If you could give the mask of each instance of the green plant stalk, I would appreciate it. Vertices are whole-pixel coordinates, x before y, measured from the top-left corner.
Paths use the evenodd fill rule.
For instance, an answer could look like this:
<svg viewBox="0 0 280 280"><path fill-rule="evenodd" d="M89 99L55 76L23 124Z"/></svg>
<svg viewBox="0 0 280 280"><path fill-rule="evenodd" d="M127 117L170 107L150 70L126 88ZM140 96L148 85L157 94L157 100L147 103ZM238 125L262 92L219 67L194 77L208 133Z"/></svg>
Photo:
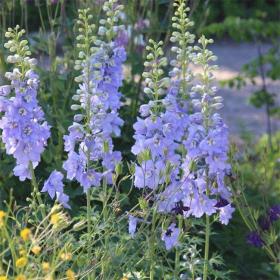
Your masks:
<svg viewBox="0 0 280 280"><path fill-rule="evenodd" d="M103 207L102 211L103 215L104 223L108 222L108 217L107 204L108 200L107 195L107 185L106 178L105 180L104 178L102 183L104 196L103 197L104 199L103 203ZM105 260L103 258L102 265L102 275L103 279L106 279L107 268L107 264ZM105 230L105 238L104 242L105 248L105 252L108 252L108 246L109 242L107 230Z"/></svg>
<svg viewBox="0 0 280 280"><path fill-rule="evenodd" d="M152 227L151 231L152 233L149 242L150 250L150 280L154 280L154 255L155 247L154 249L155 236L155 232L156 212L154 208L153 212L152 221Z"/></svg>
<svg viewBox="0 0 280 280"><path fill-rule="evenodd" d="M91 209L91 200L90 187L87 191L86 196L87 206L86 210L87 208L87 229L89 235L91 231L90 217Z"/></svg>
<svg viewBox="0 0 280 280"><path fill-rule="evenodd" d="M15 245L12 238L11 237L11 236L8 231L5 224L4 226L3 224L3 236L7 239L8 245L10 249L13 261L14 267L16 267L15 265L17 257L16 254Z"/></svg>
<svg viewBox="0 0 280 280"><path fill-rule="evenodd" d="M256 229L258 229L258 226L257 226L252 213L250 210L250 207L247 201L243 191L241 191L247 209L249 209L249 214L251 219L253 223L253 225L251 225L243 211L241 206L236 197L236 196L234 197L236 202L237 208L244 222L250 231L251 231L255 228ZM277 263L277 258L274 254L273 251L269 245L265 245L264 248L266 252L273 262Z"/></svg>
<svg viewBox="0 0 280 280"><path fill-rule="evenodd" d="M203 280L207 280L208 274L208 267L209 253L209 249L210 231L210 219L208 215L206 215L206 225L205 238L205 242L204 259L203 276Z"/></svg>
<svg viewBox="0 0 280 280"><path fill-rule="evenodd" d="M175 260L175 279L179 279L180 275L180 247L176 247ZM182 236L181 231L182 233L182 224L183 220L181 215L178 215L178 227L180 231L180 234L179 239L178 241L180 245L180 239L181 239L180 237Z"/></svg>
<svg viewBox="0 0 280 280"><path fill-rule="evenodd" d="M42 200L41 195L39 191L38 185L35 174L32 163L30 160L29 164L29 168L32 178L31 176L31 181L33 188L33 192L35 193L35 197L37 198L39 204L39 208L41 212L42 216L42 220L45 216L46 218L46 214L43 201Z"/></svg>

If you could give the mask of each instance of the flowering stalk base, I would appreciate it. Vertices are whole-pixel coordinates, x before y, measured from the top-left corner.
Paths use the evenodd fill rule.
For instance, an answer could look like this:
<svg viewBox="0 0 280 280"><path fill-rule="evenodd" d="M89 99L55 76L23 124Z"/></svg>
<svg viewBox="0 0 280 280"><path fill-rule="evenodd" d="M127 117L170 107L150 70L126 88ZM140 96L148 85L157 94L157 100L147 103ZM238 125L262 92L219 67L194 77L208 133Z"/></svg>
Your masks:
<svg viewBox="0 0 280 280"><path fill-rule="evenodd" d="M205 248L204 261L203 276L203 280L207 280L208 272L208 266L209 252L209 248L210 230L210 219L208 215L206 215L206 224L205 241Z"/></svg>

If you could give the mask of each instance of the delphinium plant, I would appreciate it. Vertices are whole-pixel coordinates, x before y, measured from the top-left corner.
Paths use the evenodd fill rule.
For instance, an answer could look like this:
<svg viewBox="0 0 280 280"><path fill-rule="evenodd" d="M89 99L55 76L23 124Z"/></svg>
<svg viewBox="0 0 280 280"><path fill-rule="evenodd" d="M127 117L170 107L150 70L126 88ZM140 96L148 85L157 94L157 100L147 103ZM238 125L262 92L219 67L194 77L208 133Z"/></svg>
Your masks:
<svg viewBox="0 0 280 280"><path fill-rule="evenodd" d="M119 116L118 111L121 105L119 88L122 82L122 65L126 58L125 48L116 39L119 31L122 27L118 23L122 7L114 0L104 2L103 11L105 18L100 20L100 26L96 29L93 23L93 17L90 13L89 9L79 10L79 18L77 22L78 34L77 40L78 58L75 63L75 69L81 72L75 79L79 84L79 88L73 98L77 103L72 105L71 109L75 111L74 121L68 130L69 134L64 136L64 146L67 153L67 158L63 165L68 180L76 181L81 185L86 196L86 209L87 233L84 237L87 241L87 252L88 256L87 263L90 263L93 241L97 246L100 242L104 243L94 255L97 263L100 254L105 254L111 257L109 253L109 237L114 235L109 218L115 214L110 212L111 204L117 201L118 186L117 177L121 168L121 152L114 151L113 136L120 136L120 131L123 121ZM92 272L93 277L97 274L107 277L113 272L108 270L109 259L101 261L101 270L98 265ZM59 180L59 184L56 184L56 188L61 185L62 174L54 171L48 181ZM48 184L43 190L48 192L53 197L53 184ZM93 201L101 207L97 212L96 206L92 207ZM115 199L111 193L117 194ZM100 237L100 230L104 231ZM99 214L100 218L94 217Z"/></svg>
<svg viewBox="0 0 280 280"><path fill-rule="evenodd" d="M78 37L79 58L76 62L76 70L82 70L81 75L76 78L76 81L80 83L77 94L73 96L74 100L79 102L79 104L73 104L71 108L79 113L74 116L74 121L73 125L69 127L69 135L64 137L65 143L65 150L68 154L68 159L64 162L63 167L67 173L67 178L71 180L75 179L80 183L87 195L87 207L90 208L90 195L91 187L99 187L102 179L105 193L107 184L112 184L113 180L113 173L116 166L121 161L121 156L120 152L113 151L112 135L120 136L120 126L124 123L117 114L120 107L120 98L121 94L118 90L121 84L122 78L122 64L125 59L125 51L123 47L119 46L114 42L114 38L117 34L119 15L122 6L116 5L116 1L109 1L104 4L103 9L106 14L107 18L100 20L100 26L98 32L99 38L93 36L94 27L90 22L92 15L88 14L89 10L80 10L78 24L80 33ZM90 214L88 208L88 219Z"/></svg>
<svg viewBox="0 0 280 280"><path fill-rule="evenodd" d="M39 73L45 78L40 93L40 100L53 101L43 108L50 108L48 119L53 126L52 133L37 99L39 87L39 77L35 72L35 60L31 58L27 40L21 40L24 33L18 27L8 30L6 36L10 39L5 45L12 53L7 60L16 66L5 76L12 82L0 88L0 99L2 140L7 153L12 155L17 163L13 173L23 181L31 180L34 190L25 207L19 207L12 198L10 203L3 201L0 212L0 279L111 279L169 279L228 279L228 272L224 271L223 261L210 244L216 221L227 226L234 211L233 200L250 231L246 239L249 244L263 248L276 264L279 250L277 227L280 216L279 204L275 203L260 215L249 207L246 200L238 200L240 193L234 189L234 196L228 186L228 178L232 179L231 168L227 156L229 147L227 127L217 111L222 107L223 99L216 95L217 89L212 86L215 56L207 47L213 42L202 36L195 44L195 36L190 32L193 22L188 19L189 10L184 0L174 0L174 15L171 19L172 23L169 60L164 53L164 42L150 39L146 49L145 71L140 79L132 82L137 96L131 104L127 100L126 105L131 105L132 118L128 121L119 116L123 98L122 92L123 69L126 58L125 45L134 38L125 33L120 21L127 17L119 0L98 1L97 17L87 8L78 10L78 17L74 31L78 31L75 48L67 54L77 54L76 62L57 58L56 49L60 27L56 25L57 20L62 18L65 1L46 1L48 15L51 22L49 42L50 68ZM119 137L125 120L127 128L135 114L142 95L145 102L140 106L138 118L134 125L134 144L131 150L137 162L127 163L126 167L114 139ZM50 172L49 179L37 183L34 170L43 157L43 172ZM55 77L58 72L65 77L69 85L62 108L60 106L61 76ZM68 113L65 113L69 95L74 89L71 79L75 75L78 89L72 97L74 103ZM203 71L196 76L191 70L190 63L198 65ZM55 201L53 206L45 202L42 193L46 193ZM64 128L70 114L74 116L66 134ZM157 15L160 3L151 4L146 2L140 5L155 7ZM90 1L77 1L80 6L87 6ZM35 1L43 18L41 2ZM80 200L79 206L72 198L77 195ZM48 141L51 147L42 156ZM156 36L162 31L148 30ZM64 68L58 61L63 61L67 64ZM130 147L125 147L125 158ZM44 99L43 92L47 92L48 98ZM59 153L48 157L54 150ZM137 4L129 3L129 8ZM44 33L49 33L45 25Z"/></svg>
<svg viewBox="0 0 280 280"><path fill-rule="evenodd" d="M8 62L14 65L12 72L7 72L5 76L11 83L0 87L1 118L0 125L2 132L1 137L8 154L14 157L16 166L13 171L14 175L19 177L20 181L31 180L33 188L30 198L27 198L28 206L24 208L17 206L12 199L10 203L1 202L6 206L6 211L0 210L0 229L1 241L0 272L2 279L36 279L45 277L52 280L57 274L58 267L65 267L64 271L60 271L60 277L65 274L69 264L63 265L72 259L72 254L81 248L78 242L73 248L72 243L74 239L73 228L67 228L72 223L61 210L61 206L57 205L50 209L44 204L35 175L35 170L47 145L47 141L50 136L50 127L45 120L43 111L38 102L37 95L39 84L39 77L35 71L36 60L30 57L31 53L27 41L22 38L25 32L17 26L13 29L9 28L5 35L9 39L5 46L12 53L7 58ZM63 194L63 185L59 185L61 179L55 171L45 184L44 188L48 187L52 196L57 195L58 201L68 208L68 197ZM68 270L67 274L71 274L73 279L74 271Z"/></svg>
<svg viewBox="0 0 280 280"><path fill-rule="evenodd" d="M39 78L34 69L37 60L30 58L31 53L28 45L28 41L21 39L25 31L16 26L16 29L9 28L5 35L9 40L4 46L11 52L6 61L15 65L12 72L8 72L4 75L10 81L10 85L5 85L0 88L1 98L1 111L2 113L0 126L2 131L1 137L6 149L7 154L12 155L16 161L16 165L13 171L15 176L18 176L21 181L31 179L33 187L33 199L36 199L42 208L44 208L35 175L34 170L38 165L41 159L41 155L47 145L47 141L50 136L50 127L45 120L43 111L38 103L37 97L37 93L39 85Z"/></svg>
<svg viewBox="0 0 280 280"><path fill-rule="evenodd" d="M163 52L159 45L152 40L147 48L149 52L145 66L150 70L144 73L146 87L144 91L151 99L149 103L140 107L141 116L134 126L136 143L132 148L132 152L137 155L138 163L135 168L134 179L135 187L143 189L144 199L151 206L150 217L143 219L130 216L130 230L133 235L138 221L151 223L151 239L149 249L152 257L154 253L153 243L156 236L156 227L162 224L163 229L162 238L168 250L180 244L180 239L184 235L183 230L184 219L192 216L199 218L206 215L205 252L203 273L197 273L208 279L210 224L210 215L218 214L213 221L219 219L221 223L228 224L234 209L231 205L231 192L224 181L230 167L227 161L228 142L227 137L227 128L224 124L219 114L214 112L222 107L222 98L215 96L216 89L210 85L213 78L211 71L215 68L208 63L216 58L206 47L210 41L203 37L198 41L202 47L195 46L194 50L189 44L193 43L194 37L189 33L188 29L192 24L186 16L187 10L183 1L179 1L174 4L176 8L173 25L175 29L170 40L178 44L171 49L176 52L176 58L172 63L171 80L163 76L164 72L162 68L166 63L166 59L161 57ZM189 72L188 65L191 61L202 66L204 72L197 77L201 83L196 85ZM176 251L174 276L179 277L180 271L178 264L180 260L180 252ZM154 277L154 262L151 256L150 278ZM165 213L164 221L159 217L158 213Z"/></svg>

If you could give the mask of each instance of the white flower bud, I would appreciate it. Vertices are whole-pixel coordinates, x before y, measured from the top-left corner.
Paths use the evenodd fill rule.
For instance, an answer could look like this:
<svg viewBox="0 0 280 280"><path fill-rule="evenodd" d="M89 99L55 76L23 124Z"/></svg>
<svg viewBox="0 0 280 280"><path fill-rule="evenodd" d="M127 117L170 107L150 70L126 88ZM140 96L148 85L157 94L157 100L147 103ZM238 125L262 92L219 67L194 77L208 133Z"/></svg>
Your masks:
<svg viewBox="0 0 280 280"><path fill-rule="evenodd" d="M81 106L77 104L72 104L71 106L71 110L76 111L76 110L80 110L81 108Z"/></svg>
<svg viewBox="0 0 280 280"><path fill-rule="evenodd" d="M219 109L223 108L223 104L221 103L214 103L216 104L212 104L211 107L217 110L221 110Z"/></svg>

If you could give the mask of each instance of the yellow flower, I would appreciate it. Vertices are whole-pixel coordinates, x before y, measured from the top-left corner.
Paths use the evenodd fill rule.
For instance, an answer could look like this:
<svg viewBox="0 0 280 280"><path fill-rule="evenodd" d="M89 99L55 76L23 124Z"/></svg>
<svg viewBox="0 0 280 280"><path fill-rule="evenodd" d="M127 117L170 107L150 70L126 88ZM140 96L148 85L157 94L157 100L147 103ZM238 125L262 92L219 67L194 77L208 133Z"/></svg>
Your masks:
<svg viewBox="0 0 280 280"><path fill-rule="evenodd" d="M0 280L7 280L8 278L4 275L1 276L0 274Z"/></svg>
<svg viewBox="0 0 280 280"><path fill-rule="evenodd" d="M57 225L58 224L60 220L60 216L59 213L54 213L56 214L52 214L50 218L50 223L53 225Z"/></svg>
<svg viewBox="0 0 280 280"><path fill-rule="evenodd" d="M37 245L36 245L32 247L31 251L36 255L38 255L41 251L41 247Z"/></svg>
<svg viewBox="0 0 280 280"><path fill-rule="evenodd" d="M27 279L23 274L19 274L15 279L16 280L27 280Z"/></svg>
<svg viewBox="0 0 280 280"><path fill-rule="evenodd" d="M28 228L23 228L25 229L21 230L20 234L21 238L25 241L29 240L31 235L31 230Z"/></svg>
<svg viewBox="0 0 280 280"><path fill-rule="evenodd" d="M66 274L67 280L75 280L75 273L70 269L69 268L66 272Z"/></svg>
<svg viewBox="0 0 280 280"><path fill-rule="evenodd" d="M53 213L50 217L50 222L53 226L54 229L62 228L66 227L69 223L68 219L65 213L61 212L56 212L58 213Z"/></svg>
<svg viewBox="0 0 280 280"><path fill-rule="evenodd" d="M21 268L26 266L27 262L27 258L26 257L22 257L16 260L16 267Z"/></svg>
<svg viewBox="0 0 280 280"><path fill-rule="evenodd" d="M4 224L4 219L6 215L6 213L4 211L0 210L0 226L1 228Z"/></svg>
<svg viewBox="0 0 280 280"><path fill-rule="evenodd" d="M122 277L121 280L129 280L126 276L124 277Z"/></svg>
<svg viewBox="0 0 280 280"><path fill-rule="evenodd" d="M3 219L6 215L6 213L4 211L0 210L0 219Z"/></svg>
<svg viewBox="0 0 280 280"><path fill-rule="evenodd" d="M42 268L44 272L48 272L50 268L50 266L49 262L43 262L42 264Z"/></svg>
<svg viewBox="0 0 280 280"><path fill-rule="evenodd" d="M72 259L72 253L68 252L64 252L66 253L61 253L60 256L61 260L66 261L68 261Z"/></svg>

